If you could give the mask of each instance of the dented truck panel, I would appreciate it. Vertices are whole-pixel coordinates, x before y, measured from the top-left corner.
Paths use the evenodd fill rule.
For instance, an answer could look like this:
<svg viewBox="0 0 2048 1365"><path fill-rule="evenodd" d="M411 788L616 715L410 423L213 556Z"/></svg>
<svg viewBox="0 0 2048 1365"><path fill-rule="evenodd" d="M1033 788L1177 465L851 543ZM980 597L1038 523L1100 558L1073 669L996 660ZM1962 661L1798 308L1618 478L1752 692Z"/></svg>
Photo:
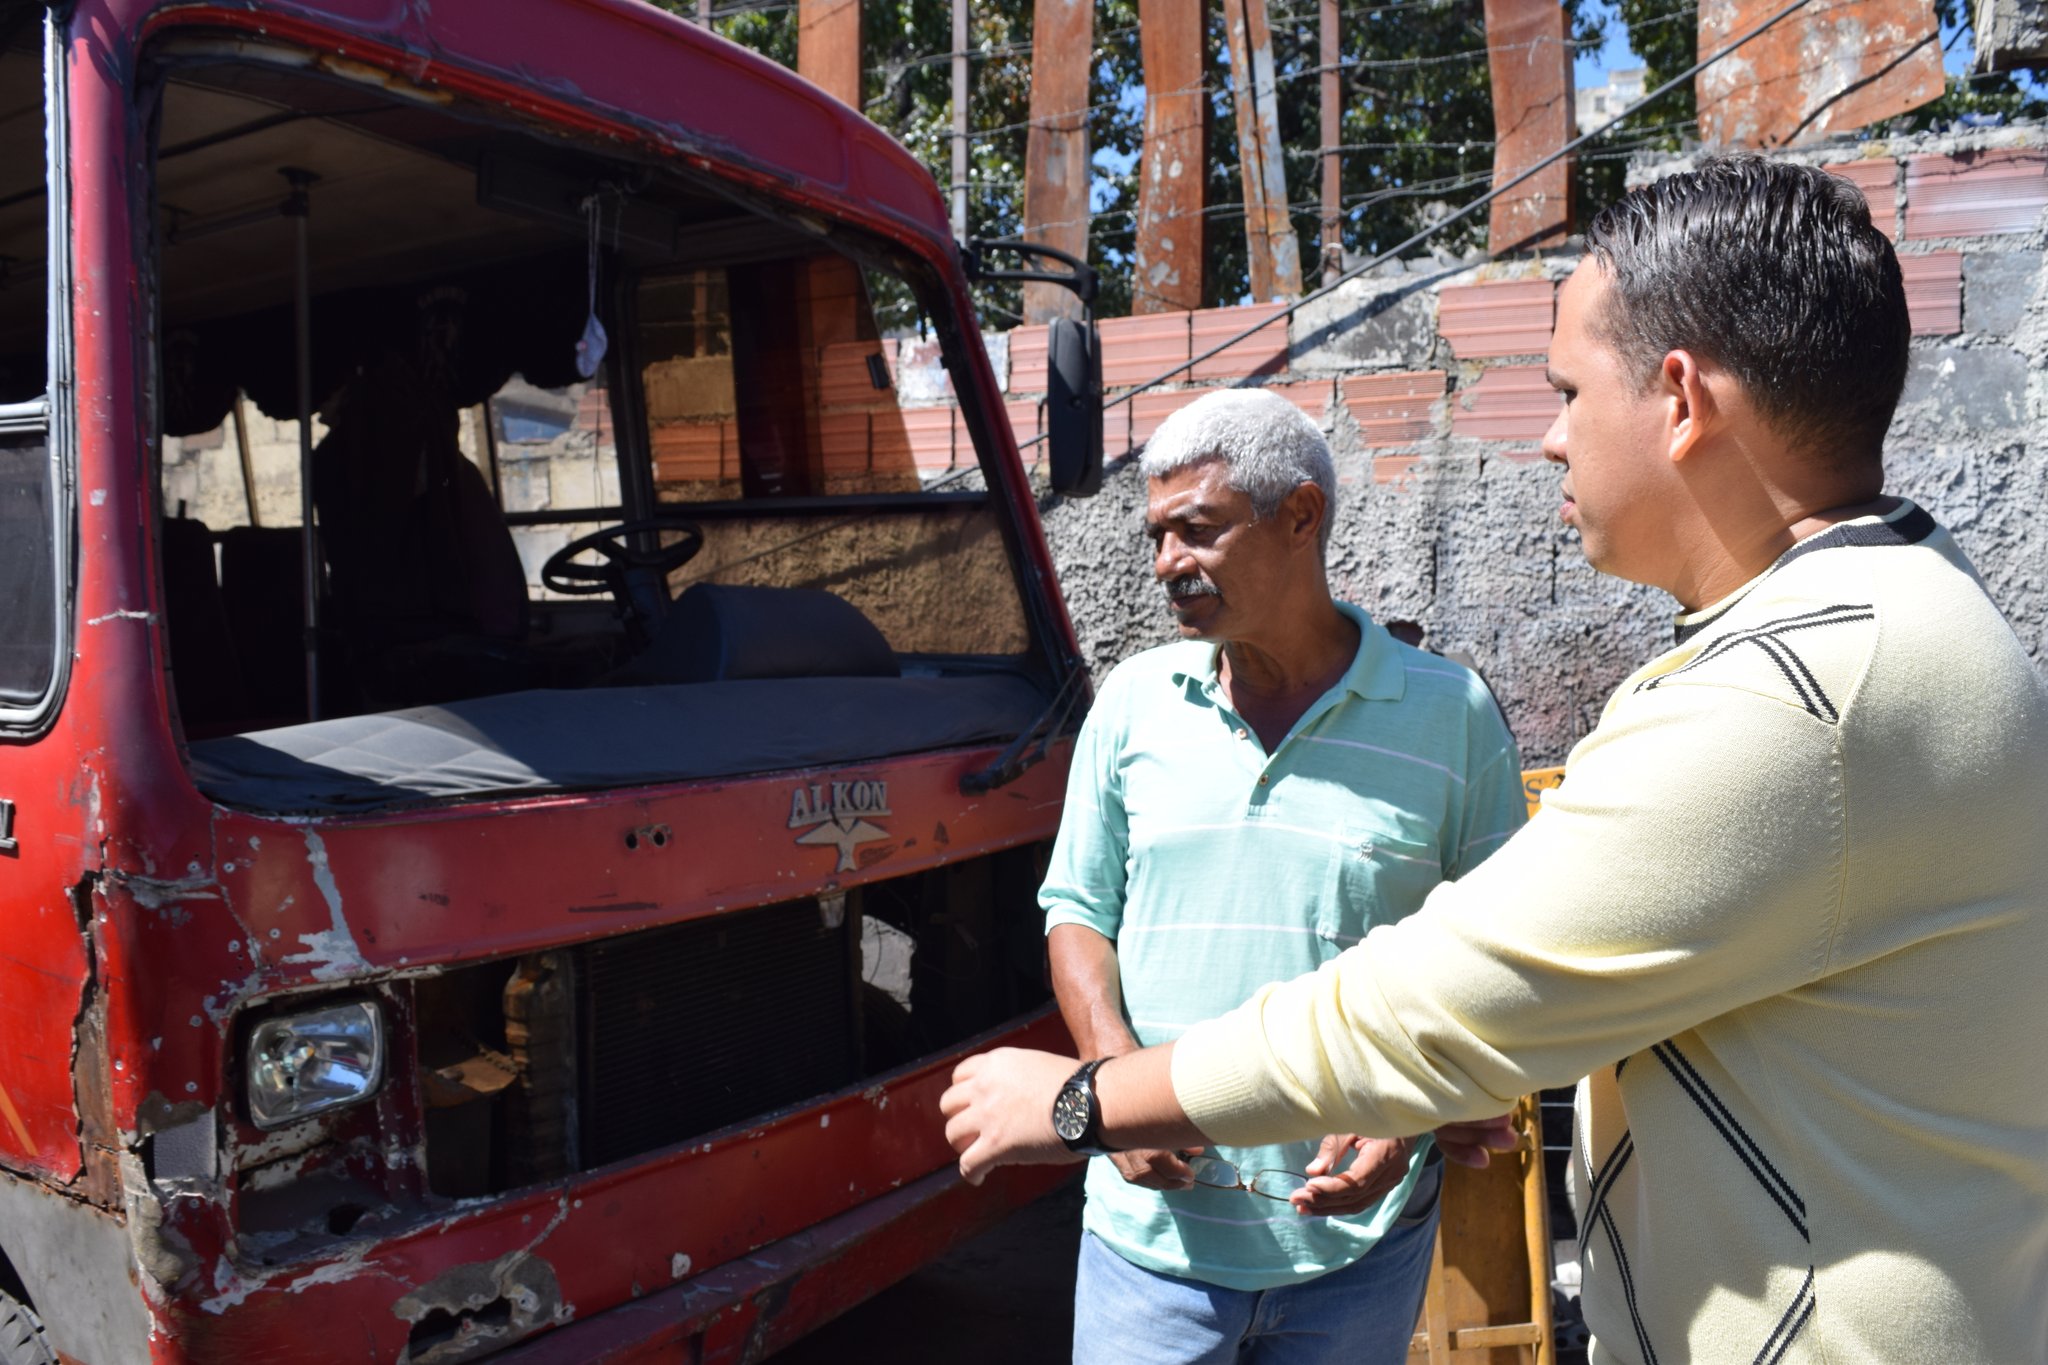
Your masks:
<svg viewBox="0 0 2048 1365"><path fill-rule="evenodd" d="M64 689L46 724L0 742L0 798L14 803L13 844L0 857L0 1245L62 1354L82 1362L310 1360L636 1359L684 1348L704 1360L753 1360L889 1283L1060 1178L1007 1172L977 1191L954 1179L936 1103L959 1056L996 1043L1067 1047L1036 966L1035 851L1055 833L1070 742L1008 784L970 798L960 785L1005 748L987 741L846 764L599 791L551 792L373 813L269 814L218 806L193 785L170 672L154 465L158 434L147 122L136 88L149 44L197 29L319 53L320 74L418 99L477 100L540 133L686 166L740 200L857 227L938 280L939 327L965 346L950 378L1001 457L982 461L1021 593L1064 664L1077 655L994 376L973 340L972 308L931 177L879 130L769 63L628 0L326 0L316 4L79 0L61 44L71 384L62 392L72 544ZM367 1003L382 1027L385 1076L371 1099L275 1127L258 1127L241 1083L252 1031L266 1019L330 1000ZM774 999L773 947L788 940L809 953L803 998L832 998L843 1049L751 1056L746 1071L804 1070L804 1086L735 1110L716 1101L729 1081L675 997L731 1002L711 1012L800 1051L803 1038L745 1002ZM642 1087L604 1071L605 1048L640 1031L669 1040L679 1067ZM870 968L894 952L908 965L884 982Z"/></svg>

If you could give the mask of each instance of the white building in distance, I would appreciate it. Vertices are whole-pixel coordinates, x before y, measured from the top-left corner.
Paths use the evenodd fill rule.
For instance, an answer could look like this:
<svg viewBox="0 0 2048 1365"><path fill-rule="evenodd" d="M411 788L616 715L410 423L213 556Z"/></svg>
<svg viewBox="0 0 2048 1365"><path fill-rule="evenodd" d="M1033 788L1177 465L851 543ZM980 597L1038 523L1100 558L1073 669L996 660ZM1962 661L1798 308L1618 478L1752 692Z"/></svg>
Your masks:
<svg viewBox="0 0 2048 1365"><path fill-rule="evenodd" d="M1578 89L1575 93L1575 121L1578 132L1582 135L1600 126L1643 97L1645 90L1645 68L1637 68L1609 70L1606 83L1599 86Z"/></svg>

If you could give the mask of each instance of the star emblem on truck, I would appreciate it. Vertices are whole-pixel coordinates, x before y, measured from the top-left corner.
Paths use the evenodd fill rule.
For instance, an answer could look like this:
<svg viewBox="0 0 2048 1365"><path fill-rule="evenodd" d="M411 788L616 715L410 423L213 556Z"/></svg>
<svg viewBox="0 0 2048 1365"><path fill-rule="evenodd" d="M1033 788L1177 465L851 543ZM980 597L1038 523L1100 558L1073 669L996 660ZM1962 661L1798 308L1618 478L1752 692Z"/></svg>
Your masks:
<svg viewBox="0 0 2048 1365"><path fill-rule="evenodd" d="M796 844L834 846L839 853L835 873L856 869L855 849L860 845L888 838L888 831L868 818L889 816L886 782L859 780L810 784L793 790L788 828L805 831L795 839Z"/></svg>

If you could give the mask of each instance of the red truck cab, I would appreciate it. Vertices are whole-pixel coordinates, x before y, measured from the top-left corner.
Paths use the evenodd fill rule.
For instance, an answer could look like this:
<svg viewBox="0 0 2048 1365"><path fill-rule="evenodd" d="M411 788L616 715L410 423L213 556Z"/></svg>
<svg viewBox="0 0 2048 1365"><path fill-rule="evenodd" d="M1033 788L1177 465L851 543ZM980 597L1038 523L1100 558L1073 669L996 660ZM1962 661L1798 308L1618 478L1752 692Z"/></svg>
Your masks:
<svg viewBox="0 0 2048 1365"><path fill-rule="evenodd" d="M10 574L0 644L0 1360L755 1360L1049 1187L1058 1173L1008 1172L977 1191L956 1181L935 1104L956 1059L998 1041L1064 1047L1046 986L1034 895L1087 682L932 178L878 129L772 64L633 0L85 0L0 6L0 555Z"/></svg>

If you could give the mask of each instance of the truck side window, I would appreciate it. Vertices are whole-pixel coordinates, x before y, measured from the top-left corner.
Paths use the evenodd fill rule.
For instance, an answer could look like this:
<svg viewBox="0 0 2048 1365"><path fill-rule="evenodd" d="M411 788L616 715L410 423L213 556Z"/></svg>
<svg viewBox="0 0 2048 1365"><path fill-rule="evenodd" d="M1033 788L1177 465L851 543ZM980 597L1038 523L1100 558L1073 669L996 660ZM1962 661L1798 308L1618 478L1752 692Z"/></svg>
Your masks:
<svg viewBox="0 0 2048 1365"><path fill-rule="evenodd" d="M647 272L636 290L637 348L657 500L683 516L709 503L704 550L671 577L678 595L696 583L826 588L861 609L901 655L1008 656L1025 650L1028 631L996 523L986 503L977 450L961 413L949 401L940 345L909 328L883 329L888 301L909 298L907 285L828 250L717 267Z"/></svg>
<svg viewBox="0 0 2048 1365"><path fill-rule="evenodd" d="M0 17L0 579L8 588L0 597L0 711L33 708L51 687L57 657L56 504L45 375L50 347L45 264L49 256L43 9L23 6Z"/></svg>

